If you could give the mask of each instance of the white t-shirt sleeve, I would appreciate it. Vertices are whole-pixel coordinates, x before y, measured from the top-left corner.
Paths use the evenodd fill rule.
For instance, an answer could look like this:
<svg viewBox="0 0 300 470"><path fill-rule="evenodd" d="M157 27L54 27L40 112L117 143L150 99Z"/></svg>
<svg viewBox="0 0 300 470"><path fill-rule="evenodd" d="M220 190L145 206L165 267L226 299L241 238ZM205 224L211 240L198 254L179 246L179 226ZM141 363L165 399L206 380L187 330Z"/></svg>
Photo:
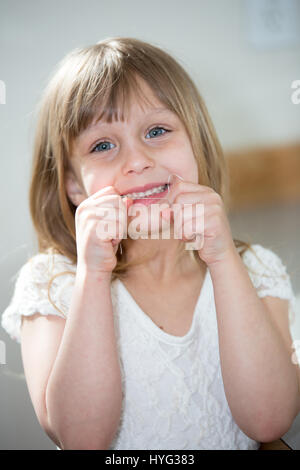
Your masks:
<svg viewBox="0 0 300 470"><path fill-rule="evenodd" d="M1 325L14 341L21 342L21 317L32 315L36 313L43 315L56 315L65 319L67 315L70 303L75 277L76 267L69 259L62 255L49 253L38 253L26 262L17 273L14 277L16 280L13 295L10 303L3 313L1 320ZM53 276L56 276L50 286L50 281Z"/></svg>
<svg viewBox="0 0 300 470"><path fill-rule="evenodd" d="M250 247L254 250L254 254L249 248L242 256L243 261L247 269L250 278L260 298L267 296L277 297L283 299L287 299L289 302L289 318L290 322L294 321L296 309L296 300L290 277L282 261L278 255L271 250L258 244L254 244Z"/></svg>

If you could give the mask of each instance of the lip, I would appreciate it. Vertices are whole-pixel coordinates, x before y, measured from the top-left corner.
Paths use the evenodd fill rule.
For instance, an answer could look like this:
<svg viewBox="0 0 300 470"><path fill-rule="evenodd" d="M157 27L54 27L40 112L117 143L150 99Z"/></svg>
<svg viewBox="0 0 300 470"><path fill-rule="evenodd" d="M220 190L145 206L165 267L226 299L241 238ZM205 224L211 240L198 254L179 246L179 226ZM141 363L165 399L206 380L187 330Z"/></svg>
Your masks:
<svg viewBox="0 0 300 470"><path fill-rule="evenodd" d="M134 199L133 201L133 205L138 204L142 204L148 206L152 204L159 204L161 199L163 199L167 198L168 194L168 187L166 190L160 193L156 193L150 196L138 199Z"/></svg>
<svg viewBox="0 0 300 470"><path fill-rule="evenodd" d="M156 182L154 183L149 183L143 186L136 187L130 188L124 193L120 196L125 196L128 194L134 193L145 192L156 187L161 186L167 184L167 182Z"/></svg>

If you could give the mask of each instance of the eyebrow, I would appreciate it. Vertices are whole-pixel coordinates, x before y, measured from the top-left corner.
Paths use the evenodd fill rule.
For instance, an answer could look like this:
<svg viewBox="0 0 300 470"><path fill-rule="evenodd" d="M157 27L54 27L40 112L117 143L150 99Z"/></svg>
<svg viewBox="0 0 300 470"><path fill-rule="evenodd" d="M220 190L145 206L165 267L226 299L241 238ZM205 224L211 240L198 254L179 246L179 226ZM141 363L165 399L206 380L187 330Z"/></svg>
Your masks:
<svg viewBox="0 0 300 470"><path fill-rule="evenodd" d="M109 123L109 122L102 121L98 119L93 123L95 124L90 124L84 131L77 136L75 140L80 144L82 141L82 144L92 138L93 137L89 134L95 133L99 130L99 126L101 128L106 125L106 126L110 126L115 123L113 122ZM168 108L164 107L160 107L162 108L151 108L150 107L149 112L147 112L145 116L147 117L162 114L168 112L170 115L170 113L174 114L174 112ZM101 116L101 112L99 115Z"/></svg>
<svg viewBox="0 0 300 470"><path fill-rule="evenodd" d="M172 112L170 109L166 108L152 108L145 114L145 118L146 117L156 114L159 114L167 112L172 113ZM96 127L101 127L105 125L107 125L109 126L114 124L114 122L112 122L102 121L102 120L98 118L91 127L87 128L86 130L88 131L93 129ZM100 117L102 114L103 113L100 113Z"/></svg>

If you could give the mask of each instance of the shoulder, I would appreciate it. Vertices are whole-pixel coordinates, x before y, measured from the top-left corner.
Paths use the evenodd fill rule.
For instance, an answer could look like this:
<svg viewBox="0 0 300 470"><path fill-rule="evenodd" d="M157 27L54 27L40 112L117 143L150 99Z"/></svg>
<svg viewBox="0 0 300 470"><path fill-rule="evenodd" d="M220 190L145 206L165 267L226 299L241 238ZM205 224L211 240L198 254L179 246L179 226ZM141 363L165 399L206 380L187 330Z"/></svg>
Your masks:
<svg viewBox="0 0 300 470"><path fill-rule="evenodd" d="M55 278L61 273L65 273L71 275L76 273L76 265L74 265L70 259L63 255L62 255L49 250L46 252L40 252L28 258L11 279L11 280L15 285L15 295L19 292L25 289L36 288L40 289L51 281L55 276Z"/></svg>
<svg viewBox="0 0 300 470"><path fill-rule="evenodd" d="M76 265L67 257L52 250L43 253L39 253L31 257L21 268L16 285L16 291L22 292L22 296L26 296L26 290L31 299L47 299L55 308L61 304L64 306L63 311L65 311L69 301L75 279L76 269Z"/></svg>
<svg viewBox="0 0 300 470"><path fill-rule="evenodd" d="M243 261L249 272L249 274L256 275L278 275L284 278L288 278L287 277L286 267L280 257L272 249L264 247L259 244L252 244L249 249L244 252L242 256Z"/></svg>
<svg viewBox="0 0 300 470"><path fill-rule="evenodd" d="M48 252L38 253L29 258L25 264L21 268L18 274L18 277L24 277L25 272L27 278L31 279L36 282L42 282L49 279L50 277L64 272L75 273L76 271L76 265L67 257L61 254L55 252L51 250L46 251Z"/></svg>
<svg viewBox="0 0 300 470"><path fill-rule="evenodd" d="M14 297L32 287L40 288L44 285L49 283L52 278L60 273L68 272L69 273L75 274L76 270L76 265L74 265L70 259L63 255L62 255L49 250L43 253L40 252L28 258L9 280L15 285L14 292Z"/></svg>
<svg viewBox="0 0 300 470"><path fill-rule="evenodd" d="M259 297L263 297L270 296L289 300L289 308L290 320L294 320L294 314L296 310L296 301L290 277L285 264L279 255L274 251L259 244L252 244L250 249L247 249L241 256L250 278L256 290Z"/></svg>
<svg viewBox="0 0 300 470"><path fill-rule="evenodd" d="M49 250L44 253L38 253L28 259L11 279L14 283L14 288L12 297L10 303L2 314L1 325L13 338L20 342L20 336L21 316L29 316L38 313L42 315L57 315L66 318L72 293L75 278L76 266L70 259L62 255Z"/></svg>

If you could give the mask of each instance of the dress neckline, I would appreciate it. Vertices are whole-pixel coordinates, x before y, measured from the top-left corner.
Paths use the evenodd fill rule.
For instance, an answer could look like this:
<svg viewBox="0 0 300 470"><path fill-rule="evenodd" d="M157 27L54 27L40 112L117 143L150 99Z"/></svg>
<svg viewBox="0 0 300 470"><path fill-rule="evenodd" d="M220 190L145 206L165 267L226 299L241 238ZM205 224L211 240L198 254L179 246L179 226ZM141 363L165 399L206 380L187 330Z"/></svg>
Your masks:
<svg viewBox="0 0 300 470"><path fill-rule="evenodd" d="M200 292L194 309L191 326L188 332L183 336L176 336L168 333L159 328L154 322L142 309L137 303L131 294L120 279L117 279L120 288L123 292L129 303L132 308L130 310L136 318L138 322L155 336L167 343L185 343L191 340L194 333L196 323L200 313L200 305L202 310L206 308L210 296L205 294L206 293L210 278L209 270L206 268L205 276L202 283Z"/></svg>

